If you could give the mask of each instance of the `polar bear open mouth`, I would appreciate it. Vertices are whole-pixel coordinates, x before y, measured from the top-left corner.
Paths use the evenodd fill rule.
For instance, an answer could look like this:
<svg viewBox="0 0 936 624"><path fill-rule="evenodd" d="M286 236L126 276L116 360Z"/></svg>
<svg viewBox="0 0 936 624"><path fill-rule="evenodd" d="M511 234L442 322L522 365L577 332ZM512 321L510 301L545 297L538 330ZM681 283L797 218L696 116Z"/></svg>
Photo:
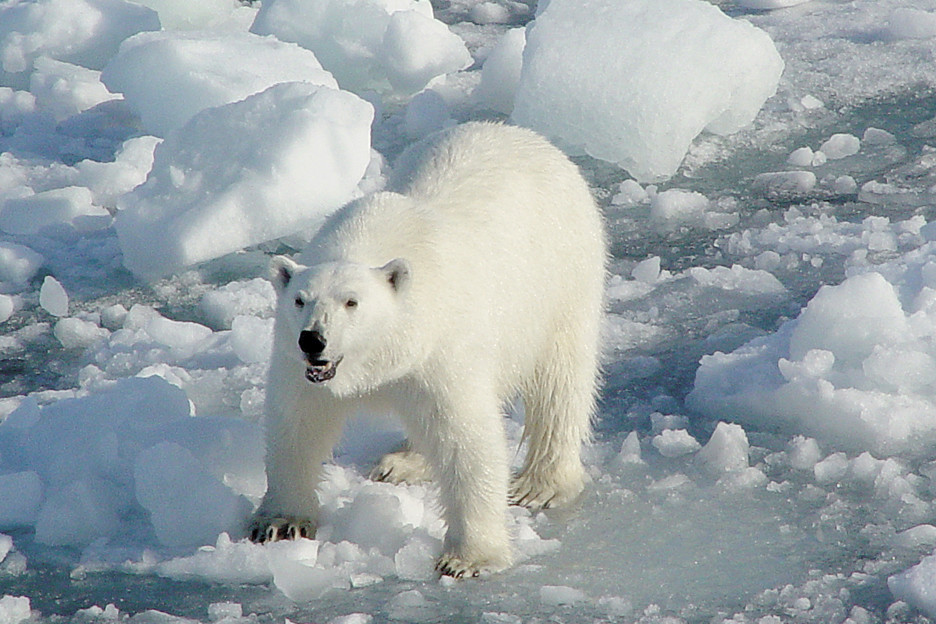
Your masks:
<svg viewBox="0 0 936 624"><path fill-rule="evenodd" d="M341 357L337 360L314 360L308 365L305 375L307 380L313 383L321 383L332 379L336 374L337 368L341 361Z"/></svg>

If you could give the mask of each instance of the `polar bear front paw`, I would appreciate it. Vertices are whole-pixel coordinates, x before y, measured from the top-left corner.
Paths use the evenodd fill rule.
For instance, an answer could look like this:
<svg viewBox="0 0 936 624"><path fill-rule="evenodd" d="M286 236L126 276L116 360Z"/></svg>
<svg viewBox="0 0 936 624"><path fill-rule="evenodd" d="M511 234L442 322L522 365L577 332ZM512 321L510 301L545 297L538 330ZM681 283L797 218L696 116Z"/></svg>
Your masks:
<svg viewBox="0 0 936 624"><path fill-rule="evenodd" d="M309 519L289 516L287 517L257 517L251 523L248 533L251 541L258 543L274 542L284 540L296 540L302 538L311 539L315 533L315 526Z"/></svg>
<svg viewBox="0 0 936 624"><path fill-rule="evenodd" d="M481 573L481 569L466 562L452 554L448 554L441 557L436 565L436 569L440 574L458 579L468 577L478 577Z"/></svg>
<svg viewBox="0 0 936 624"><path fill-rule="evenodd" d="M373 480L397 484L401 483L414 484L426 482L431 480L429 467L424 457L420 454L411 450L404 450L385 454L371 472L369 477Z"/></svg>

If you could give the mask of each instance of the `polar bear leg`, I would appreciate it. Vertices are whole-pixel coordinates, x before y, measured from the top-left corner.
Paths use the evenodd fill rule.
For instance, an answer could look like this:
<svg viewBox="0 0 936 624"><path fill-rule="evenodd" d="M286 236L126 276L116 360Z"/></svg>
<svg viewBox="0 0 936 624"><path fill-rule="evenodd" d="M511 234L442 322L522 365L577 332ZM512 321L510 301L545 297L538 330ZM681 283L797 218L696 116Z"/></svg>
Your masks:
<svg viewBox="0 0 936 624"><path fill-rule="evenodd" d="M596 350L590 348L589 342L566 341L573 347L565 350L562 344L555 345L553 356L547 359L523 393L526 412L524 436L528 442L528 450L523 470L511 484L510 503L532 508L543 508L561 506L574 500L584 488L584 472L581 460L581 446L589 439L592 414L594 410L597 376Z"/></svg>
<svg viewBox="0 0 936 624"><path fill-rule="evenodd" d="M253 541L262 542L313 536L318 519L319 504L316 490L321 479L323 463L329 458L340 436L348 410L340 401L320 391L313 395L302 393L293 400L270 406L267 418L267 455L266 459L267 491L250 524L248 534Z"/></svg>
<svg viewBox="0 0 936 624"><path fill-rule="evenodd" d="M507 506L508 460L500 406L493 392L464 392L467 401L450 401L429 413L424 422L414 424L411 440L424 455L438 484L447 527L443 553L436 567L442 574L459 578L502 570L512 565L513 555L506 525Z"/></svg>

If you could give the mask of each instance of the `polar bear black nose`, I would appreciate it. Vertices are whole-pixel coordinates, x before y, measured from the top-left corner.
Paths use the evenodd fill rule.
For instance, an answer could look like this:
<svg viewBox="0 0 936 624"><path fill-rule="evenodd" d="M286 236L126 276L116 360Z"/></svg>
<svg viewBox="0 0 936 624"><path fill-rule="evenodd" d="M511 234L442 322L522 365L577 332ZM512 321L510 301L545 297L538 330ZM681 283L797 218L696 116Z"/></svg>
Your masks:
<svg viewBox="0 0 936 624"><path fill-rule="evenodd" d="M298 342L300 349L305 353L309 355L314 355L321 354L324 350L326 346L326 341L323 335L319 332L315 330L305 330L300 333Z"/></svg>

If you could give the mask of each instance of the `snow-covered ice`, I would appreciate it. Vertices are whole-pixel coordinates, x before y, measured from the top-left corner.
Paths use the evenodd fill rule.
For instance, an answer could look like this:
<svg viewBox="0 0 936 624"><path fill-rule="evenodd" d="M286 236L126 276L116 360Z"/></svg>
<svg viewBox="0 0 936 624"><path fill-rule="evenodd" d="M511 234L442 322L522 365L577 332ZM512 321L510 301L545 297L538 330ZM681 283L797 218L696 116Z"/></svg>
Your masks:
<svg viewBox="0 0 936 624"><path fill-rule="evenodd" d="M38 107L49 112L56 120L62 121L109 100L117 99L118 95L111 93L101 81L99 71L41 56L36 59L30 81L30 91L34 96Z"/></svg>
<svg viewBox="0 0 936 624"><path fill-rule="evenodd" d="M0 281L21 284L28 282L36 273L42 265L44 260L42 256L28 247L14 243L4 241L0 243Z"/></svg>
<svg viewBox="0 0 936 624"><path fill-rule="evenodd" d="M237 102L204 110L157 147L153 167L146 182L124 197L115 225L127 267L143 277L153 277L316 226L327 213L353 198L370 161L370 129L373 107L351 93L303 82L280 83ZM205 237L206 228L214 233Z"/></svg>
<svg viewBox="0 0 936 624"><path fill-rule="evenodd" d="M704 130L720 134L731 134L751 123L766 99L775 92L784 64L769 36L749 23L727 17L718 8L699 0L643 0L629 3L609 2L586 6L572 0L551 0L527 31L521 74L512 116L517 123L533 128L573 150L618 164L639 180L659 180L674 174L694 138Z"/></svg>
<svg viewBox="0 0 936 624"><path fill-rule="evenodd" d="M31 72L37 59L45 57L77 65L99 71L114 54L122 41L138 32L159 30L160 24L157 13L136 3L120 0L17 0L0 7L0 85L28 90Z"/></svg>
<svg viewBox="0 0 936 624"><path fill-rule="evenodd" d="M513 28L505 33L488 55L484 62L479 83L474 95L482 105L507 115L512 112L523 65L523 51L526 41L526 28Z"/></svg>
<svg viewBox="0 0 936 624"><path fill-rule="evenodd" d="M896 39L908 38L917 39L929 39L936 38L936 12L907 7L902 7L893 10L888 18L886 30L889 35Z"/></svg>
<svg viewBox="0 0 936 624"><path fill-rule="evenodd" d="M107 210L93 204L92 193L88 188L79 186L70 186L41 192L19 199L11 199L6 201L0 217L0 230L10 234L35 234L46 228L58 226L70 226L76 228L96 228L107 227L112 217Z"/></svg>
<svg viewBox="0 0 936 624"><path fill-rule="evenodd" d="M276 84L286 82L302 82L339 88L332 75L323 69L313 53L296 45L244 32L161 31L142 33L128 39L122 44L119 52L104 68L100 78L111 91L121 94L139 115L146 131L162 137L181 127L199 111L241 100ZM164 97L168 88L173 95L168 100Z"/></svg>
<svg viewBox="0 0 936 624"><path fill-rule="evenodd" d="M936 120L933 7L921 1L674 0L647 2L352 0L204 0L12 0L0 5L0 622L327 622L602 622L756 624L920 624L936 619L936 446ZM534 119L533 124L573 152L606 215L612 252L604 333L604 382L594 441L585 454L590 487L572 509L539 511L511 508L507 519L519 564L502 574L467 582L438 581L433 566L445 533L433 486L374 483L366 477L376 458L403 441L399 424L378 413L350 421L319 492L323 515L314 539L260 546L244 540L244 522L264 493L263 409L276 294L265 276L270 255L298 253L323 217L348 199L382 187L404 147L439 128L474 119ZM515 468L523 464L522 403L504 418Z"/></svg>
<svg viewBox="0 0 936 624"><path fill-rule="evenodd" d="M314 52L325 68L334 75L342 87L356 92L393 89L408 93L419 92L432 78L467 67L472 61L464 42L443 23L434 18L432 7L428 0L364 0L353 2L346 0L271 0L263 4L251 28L252 32L265 35L274 35L283 41L294 42Z"/></svg>
<svg viewBox="0 0 936 624"><path fill-rule="evenodd" d="M246 29L255 17L256 9L237 0L201 0L195 3L184 0L137 0L137 4L145 6L157 12L162 27L167 30L185 30L230 29L240 27Z"/></svg>
<svg viewBox="0 0 936 624"><path fill-rule="evenodd" d="M703 358L689 399L695 408L712 415L728 415L740 421L788 428L834 442L837 446L855 451L866 449L883 456L902 454L927 456L936 440L936 361L930 344L936 323L930 316L931 287L928 281L934 248L929 242L896 262L874 266L858 265L842 284L823 286L795 320L787 322L777 333L756 339L729 354L717 353Z"/></svg>

